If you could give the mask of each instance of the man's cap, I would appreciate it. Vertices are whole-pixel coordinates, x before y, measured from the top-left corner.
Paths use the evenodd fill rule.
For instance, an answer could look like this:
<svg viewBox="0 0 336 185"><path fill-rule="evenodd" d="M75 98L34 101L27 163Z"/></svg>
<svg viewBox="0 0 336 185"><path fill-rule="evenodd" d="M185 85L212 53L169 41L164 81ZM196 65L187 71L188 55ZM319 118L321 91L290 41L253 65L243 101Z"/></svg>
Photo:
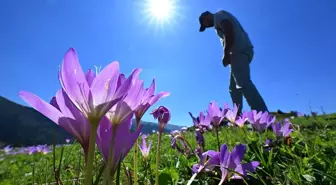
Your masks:
<svg viewBox="0 0 336 185"><path fill-rule="evenodd" d="M211 14L211 12L207 11L203 12L199 17L200 27L199 31L201 32L205 31L206 27L203 25L203 21L205 17Z"/></svg>

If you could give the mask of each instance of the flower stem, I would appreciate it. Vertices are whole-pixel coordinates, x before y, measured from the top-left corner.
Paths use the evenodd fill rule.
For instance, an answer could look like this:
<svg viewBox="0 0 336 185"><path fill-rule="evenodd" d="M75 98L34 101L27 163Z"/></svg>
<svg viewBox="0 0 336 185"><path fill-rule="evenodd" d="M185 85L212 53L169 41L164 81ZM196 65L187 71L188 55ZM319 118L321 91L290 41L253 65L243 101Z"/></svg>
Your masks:
<svg viewBox="0 0 336 185"><path fill-rule="evenodd" d="M220 143L218 133L219 132L217 127L215 130L217 140L218 150L219 152L220 150Z"/></svg>
<svg viewBox="0 0 336 185"><path fill-rule="evenodd" d="M92 181L93 177L92 175L93 169L93 163L95 151L95 142L97 133L98 123L100 122L94 122L90 124L91 129L90 132L89 145L89 149L87 159L86 170L85 185L92 185Z"/></svg>
<svg viewBox="0 0 336 185"><path fill-rule="evenodd" d="M187 184L187 185L191 185L194 180L198 174L199 173L194 173L194 174L190 179Z"/></svg>
<svg viewBox="0 0 336 185"><path fill-rule="evenodd" d="M195 150L192 149L192 147L188 141L182 137L183 141L185 142L192 152L194 156L195 155L198 159L199 158L195 151Z"/></svg>
<svg viewBox="0 0 336 185"><path fill-rule="evenodd" d="M203 165L205 166L201 166L198 170L196 174L195 172L193 175L189 180L187 184L187 185L191 185L194 180L199 173L202 172L202 171L206 165L207 165L209 161L208 161Z"/></svg>
<svg viewBox="0 0 336 185"><path fill-rule="evenodd" d="M110 144L108 160L107 167L105 171L105 181L107 184L110 183L111 179L111 172L114 155L114 145L115 137L117 129L117 125L113 125L112 128L111 142Z"/></svg>
<svg viewBox="0 0 336 185"><path fill-rule="evenodd" d="M134 146L135 147L134 150L134 157L133 155L134 159L134 185L138 185L138 139L137 137L136 142ZM136 124L136 129L138 129L140 123L140 119L139 122L137 119Z"/></svg>
<svg viewBox="0 0 336 185"><path fill-rule="evenodd" d="M158 172L159 164L160 156L160 152L161 136L161 132L159 132L158 135L158 142L157 146L156 161L156 181L155 181L156 183L154 184L159 185L159 176Z"/></svg>
<svg viewBox="0 0 336 185"><path fill-rule="evenodd" d="M222 178L218 185L222 185L224 183L224 179Z"/></svg>

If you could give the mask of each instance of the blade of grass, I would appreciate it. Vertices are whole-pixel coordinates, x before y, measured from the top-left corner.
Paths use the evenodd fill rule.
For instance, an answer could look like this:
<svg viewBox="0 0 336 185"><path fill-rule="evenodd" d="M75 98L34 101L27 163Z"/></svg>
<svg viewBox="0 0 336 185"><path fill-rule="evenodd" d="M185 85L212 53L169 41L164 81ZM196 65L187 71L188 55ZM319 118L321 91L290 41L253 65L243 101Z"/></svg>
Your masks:
<svg viewBox="0 0 336 185"><path fill-rule="evenodd" d="M100 168L98 176L97 176L95 181L94 184L94 185L98 185L98 184L103 173L106 166L105 162L101 168Z"/></svg>
<svg viewBox="0 0 336 185"><path fill-rule="evenodd" d="M119 160L117 170L116 185L120 185L120 178L121 164L122 160L121 162L121 157L120 155Z"/></svg>

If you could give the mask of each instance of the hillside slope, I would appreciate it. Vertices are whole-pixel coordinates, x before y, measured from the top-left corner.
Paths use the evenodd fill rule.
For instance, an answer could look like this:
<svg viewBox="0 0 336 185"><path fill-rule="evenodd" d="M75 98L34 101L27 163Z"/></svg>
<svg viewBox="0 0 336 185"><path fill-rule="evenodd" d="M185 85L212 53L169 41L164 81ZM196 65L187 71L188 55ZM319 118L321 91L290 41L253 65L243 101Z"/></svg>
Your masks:
<svg viewBox="0 0 336 185"><path fill-rule="evenodd" d="M55 143L59 144L64 143L66 138L71 138L73 137L57 125L41 114L32 108L21 105L11 101L5 98L0 96L0 127L1 125L0 134L0 147L4 145L9 144L17 146L24 146L42 144L51 144ZM152 130L157 130L157 123L142 121L144 125L142 132L145 133L152 133ZM180 129L180 126L174 125L167 125L164 132L168 132L176 129ZM133 119L133 125L133 129L136 126Z"/></svg>

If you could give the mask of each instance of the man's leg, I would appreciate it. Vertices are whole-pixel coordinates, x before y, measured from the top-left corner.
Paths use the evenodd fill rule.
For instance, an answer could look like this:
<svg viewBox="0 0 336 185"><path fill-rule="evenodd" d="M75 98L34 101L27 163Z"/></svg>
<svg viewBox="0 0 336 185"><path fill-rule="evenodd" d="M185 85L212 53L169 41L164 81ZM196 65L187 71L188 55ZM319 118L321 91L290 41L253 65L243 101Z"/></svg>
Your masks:
<svg viewBox="0 0 336 185"><path fill-rule="evenodd" d="M236 104L238 107L238 115L242 112L243 104L243 95L241 90L236 88L236 83L234 77L232 73L232 71L231 69L230 76L230 81L229 90L233 104Z"/></svg>
<svg viewBox="0 0 336 185"><path fill-rule="evenodd" d="M268 111L267 107L263 99L253 83L250 76L250 67L249 65L252 59L253 54L250 55L241 53L243 54L235 54L231 56L231 73L233 76L236 83L236 88L241 91L252 110L263 111Z"/></svg>

